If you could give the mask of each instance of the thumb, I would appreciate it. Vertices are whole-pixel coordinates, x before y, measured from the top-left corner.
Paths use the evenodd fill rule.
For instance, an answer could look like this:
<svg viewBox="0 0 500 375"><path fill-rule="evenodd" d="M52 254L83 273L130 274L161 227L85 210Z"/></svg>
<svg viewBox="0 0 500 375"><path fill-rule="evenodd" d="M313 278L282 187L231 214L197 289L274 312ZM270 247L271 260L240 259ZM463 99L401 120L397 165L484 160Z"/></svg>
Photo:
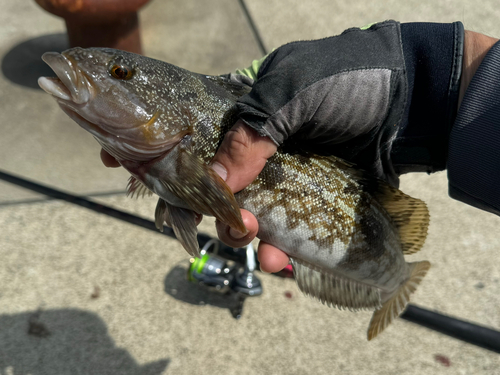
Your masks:
<svg viewBox="0 0 500 375"><path fill-rule="evenodd" d="M268 158L272 156L276 151L277 147L273 141L267 137L259 135L256 131L249 127L240 120L226 133L223 141L212 162L212 167L226 182L233 192L237 192L243 189L255 180L264 167Z"/></svg>

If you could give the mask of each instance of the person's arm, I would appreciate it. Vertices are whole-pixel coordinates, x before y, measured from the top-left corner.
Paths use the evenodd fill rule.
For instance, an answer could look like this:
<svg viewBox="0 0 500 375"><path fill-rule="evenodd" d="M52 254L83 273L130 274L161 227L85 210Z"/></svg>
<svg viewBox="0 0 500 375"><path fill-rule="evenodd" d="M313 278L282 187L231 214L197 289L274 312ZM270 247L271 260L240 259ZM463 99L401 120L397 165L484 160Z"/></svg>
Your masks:
<svg viewBox="0 0 500 375"><path fill-rule="evenodd" d="M473 32L466 32L466 47L464 51L464 73L462 78L461 101L457 117L450 134L448 166L449 195L453 198L475 207L495 214L500 216L500 83L500 44L497 39Z"/></svg>

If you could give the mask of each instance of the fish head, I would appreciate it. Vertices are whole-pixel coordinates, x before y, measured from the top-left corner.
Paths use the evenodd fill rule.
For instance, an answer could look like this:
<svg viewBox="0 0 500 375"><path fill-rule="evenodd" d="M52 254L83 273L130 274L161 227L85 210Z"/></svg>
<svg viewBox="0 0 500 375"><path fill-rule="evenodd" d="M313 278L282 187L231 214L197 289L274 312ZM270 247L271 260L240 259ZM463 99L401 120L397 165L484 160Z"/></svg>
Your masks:
<svg viewBox="0 0 500 375"><path fill-rule="evenodd" d="M152 160L169 151L191 132L196 119L196 109L180 88L189 87L194 90L199 89L187 83L193 81L189 72L170 64L128 52L104 48L73 48L61 53L47 52L41 57L52 69L58 77L40 77L38 82L41 88L53 96L65 113L96 138L103 148L119 161L124 160L145 161ZM184 96L183 100L179 100L179 96Z"/></svg>
<svg viewBox="0 0 500 375"><path fill-rule="evenodd" d="M234 123L233 118L235 99L249 91L247 86L233 83L228 79L196 74L170 64L128 52L104 48L74 48L60 53L48 52L41 57L56 74L56 78L42 77L38 81L41 88L53 96L66 114L95 137L102 147L130 172L133 178L129 186L129 192L135 193L139 182L161 198L156 225L161 228L165 220L173 225L175 231L190 254L197 254L195 213L214 216L241 232L245 231L239 208L232 191L208 164L222 138L223 130Z"/></svg>

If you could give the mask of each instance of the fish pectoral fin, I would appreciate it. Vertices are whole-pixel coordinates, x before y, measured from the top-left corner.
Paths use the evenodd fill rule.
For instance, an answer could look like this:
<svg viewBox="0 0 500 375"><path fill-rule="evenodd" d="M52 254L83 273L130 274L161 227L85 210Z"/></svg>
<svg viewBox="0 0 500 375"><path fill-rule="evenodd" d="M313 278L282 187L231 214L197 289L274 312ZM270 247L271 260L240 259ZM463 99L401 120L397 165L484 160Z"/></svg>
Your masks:
<svg viewBox="0 0 500 375"><path fill-rule="evenodd" d="M131 176L129 179L127 186L127 196L130 196L132 199L134 196L137 198L141 197L142 198L147 195L148 196L152 196L153 192L146 187L142 182L135 178L136 177Z"/></svg>
<svg viewBox="0 0 500 375"><path fill-rule="evenodd" d="M410 299L410 295L414 292L421 281L426 274L430 267L430 263L427 261L420 261L422 262L409 263L408 265L410 269L410 277L398 290L391 298L384 303L380 309L375 311L370 322L367 335L369 340L371 340L384 330L389 324L403 312Z"/></svg>
<svg viewBox="0 0 500 375"><path fill-rule="evenodd" d="M379 181L379 185L378 190L375 196L385 209L393 221L399 232L401 240L403 253L408 255L418 252L422 247L426 239L430 218L429 212L425 202L407 195L395 188L390 186L382 181Z"/></svg>
<svg viewBox="0 0 500 375"><path fill-rule="evenodd" d="M315 267L301 260L291 257L292 264L296 281L299 288L303 293L319 300L324 304L341 309L348 309L352 311L364 310L380 308L381 304L381 294L379 288L360 283L348 278L338 275L326 273Z"/></svg>
<svg viewBox="0 0 500 375"><path fill-rule="evenodd" d="M196 214L193 211L171 205L161 199L159 199L165 203L158 202L157 208L157 212L162 211L167 224L173 228L176 237L188 253L194 257L200 257L200 253L199 244L197 238ZM155 221L157 226L159 221L158 216ZM159 205L161 210L158 210ZM162 221L161 225L163 225Z"/></svg>
<svg viewBox="0 0 500 375"><path fill-rule="evenodd" d="M165 188L171 192L187 204L190 208L199 213L214 216L219 220L240 232L245 233L246 229L243 223L240 210L233 193L228 186L213 169L204 163L186 149L179 153L178 167L175 175L171 175L161 181Z"/></svg>

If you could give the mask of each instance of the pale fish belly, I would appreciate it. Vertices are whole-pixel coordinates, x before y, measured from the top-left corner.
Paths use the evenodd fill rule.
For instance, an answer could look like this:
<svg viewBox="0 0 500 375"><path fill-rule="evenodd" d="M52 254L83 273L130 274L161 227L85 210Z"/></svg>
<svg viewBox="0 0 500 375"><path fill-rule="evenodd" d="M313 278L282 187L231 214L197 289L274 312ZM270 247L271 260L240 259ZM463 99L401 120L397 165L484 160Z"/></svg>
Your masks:
<svg viewBox="0 0 500 375"><path fill-rule="evenodd" d="M329 273L380 288L384 295L392 294L408 277L409 271L403 256L399 235L385 210L366 193L362 191L358 183L349 176L347 171L320 163L303 160L295 161L293 156L276 154L267 164L257 180L246 189L235 196L239 205L256 215L259 222L259 238L274 245L286 252L289 256L297 258Z"/></svg>

